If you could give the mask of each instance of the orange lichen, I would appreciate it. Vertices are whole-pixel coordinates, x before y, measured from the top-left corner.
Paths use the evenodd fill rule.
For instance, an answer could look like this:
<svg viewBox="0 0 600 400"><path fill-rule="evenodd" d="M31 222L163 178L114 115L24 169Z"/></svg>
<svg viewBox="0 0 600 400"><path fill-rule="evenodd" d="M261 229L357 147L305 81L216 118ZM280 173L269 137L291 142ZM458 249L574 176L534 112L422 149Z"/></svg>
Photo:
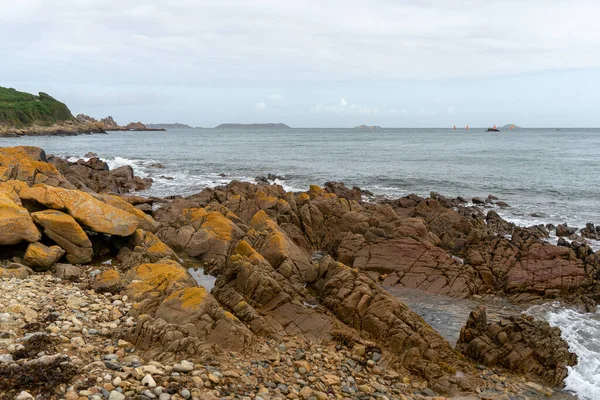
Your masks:
<svg viewBox="0 0 600 400"><path fill-rule="evenodd" d="M179 304L181 309L187 311L193 311L202 305L205 301L208 295L208 291L204 287L201 286L197 287L186 288L173 293L164 300L165 303L172 303L174 302Z"/></svg>

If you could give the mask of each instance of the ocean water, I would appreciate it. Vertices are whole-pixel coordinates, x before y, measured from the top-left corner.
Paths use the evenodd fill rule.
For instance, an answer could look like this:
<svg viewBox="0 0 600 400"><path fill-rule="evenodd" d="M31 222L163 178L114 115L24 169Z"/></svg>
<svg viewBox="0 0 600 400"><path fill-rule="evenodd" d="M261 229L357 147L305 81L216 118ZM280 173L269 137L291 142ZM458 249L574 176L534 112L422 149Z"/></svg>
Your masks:
<svg viewBox="0 0 600 400"><path fill-rule="evenodd" d="M225 184L234 179L252 181L259 175L276 174L282 178L275 181L288 190L307 190L309 184L323 185L327 180L343 181L349 186L355 185L381 196L397 197L413 193L425 196L434 190L447 196L482 197L493 194L512 206L498 212L505 218L522 226L543 223L567 223L571 226L583 227L587 222L600 223L600 129L529 129L492 133L473 127L469 131L444 129L384 129L376 131L362 131L351 129L222 130L208 129L175 130L164 132L111 132L105 135L88 135L72 137L0 138L0 146L31 145L42 147L49 153L78 159L88 152L95 152L112 166L132 165L137 174L152 177L155 183L146 194L160 196L193 194L207 187ZM581 314L557 304L529 311L561 328L565 339L579 358L579 364L571 369L565 384L583 400L600 399L600 314ZM422 314L430 314L434 326L437 316L430 309L423 309Z"/></svg>
<svg viewBox="0 0 600 400"><path fill-rule="evenodd" d="M427 196L431 190L450 196L460 195L466 197L494 195L513 206L501 212L503 216L522 225L538 223L564 223L581 227L587 222L600 222L600 197L597 193L600 183L600 129L524 129L490 134L482 129L472 128L468 131L443 129L384 129L376 131L362 131L351 129L229 130L200 129L159 132L114 132L104 135L88 135L72 137L0 138L0 146L27 144L43 147L50 154L79 157L90 151L95 152L115 166L131 163L139 174L153 177L156 181L149 193L154 195L191 194L205 187L226 183L233 179L252 180L258 175L275 174L284 178L281 182L287 189L306 190L309 184L322 184L330 180L344 181L348 186L356 185L380 195L395 197L413 193ZM164 169L153 167L157 162L165 165Z"/></svg>

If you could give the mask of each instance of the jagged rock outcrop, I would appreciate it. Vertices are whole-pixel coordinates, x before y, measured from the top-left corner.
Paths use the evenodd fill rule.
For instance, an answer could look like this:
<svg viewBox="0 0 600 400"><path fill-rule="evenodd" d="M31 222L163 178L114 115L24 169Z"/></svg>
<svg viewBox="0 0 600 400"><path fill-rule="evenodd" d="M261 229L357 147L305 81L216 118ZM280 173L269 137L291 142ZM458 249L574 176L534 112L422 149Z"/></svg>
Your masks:
<svg viewBox="0 0 600 400"><path fill-rule="evenodd" d="M538 321L529 316L515 316L496 322L488 322L485 307L479 306L472 311L466 324L461 331L457 349L470 358L491 367L498 365L519 372L525 372L537 376L549 384L555 386L562 386L564 380L568 373L567 367L575 365L577 361L576 355L570 352L567 343L561 338L560 329L551 327L546 321Z"/></svg>
<svg viewBox="0 0 600 400"><path fill-rule="evenodd" d="M108 164L97 157L92 157L86 161L82 159L75 162L70 162L59 157L51 156L47 160L55 166L60 173L77 189L89 192L102 193L115 193L119 194L128 193L133 190L139 191L148 189L152 184L153 180L150 178L143 178L134 175L134 172L131 166L126 165L110 170Z"/></svg>
<svg viewBox="0 0 600 400"><path fill-rule="evenodd" d="M129 238L128 244L122 246L118 254L119 263L122 269L127 270L138 265L152 263L167 259L174 261L179 261L179 258L172 249L150 232L139 229Z"/></svg>

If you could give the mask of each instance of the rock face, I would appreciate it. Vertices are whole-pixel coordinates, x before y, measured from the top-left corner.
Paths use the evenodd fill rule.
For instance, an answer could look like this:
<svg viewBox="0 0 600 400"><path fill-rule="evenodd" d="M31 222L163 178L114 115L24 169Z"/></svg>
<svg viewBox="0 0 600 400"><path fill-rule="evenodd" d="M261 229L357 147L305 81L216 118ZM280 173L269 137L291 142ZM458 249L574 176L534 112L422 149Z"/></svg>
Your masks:
<svg viewBox="0 0 600 400"><path fill-rule="evenodd" d="M89 194L78 191L53 187L42 184L28 188L21 191L20 195L22 200L35 202L56 210L66 210L76 220L84 226L96 232L120 236L128 236L135 232L139 223L136 217L129 213L101 201Z"/></svg>
<svg viewBox="0 0 600 400"><path fill-rule="evenodd" d="M38 241L41 237L40 233L34 224L27 210L13 200L9 195L0 192L0 225L2 228L0 231L0 245L12 245L23 241L32 242Z"/></svg>
<svg viewBox="0 0 600 400"><path fill-rule="evenodd" d="M78 189L90 192L103 193L128 193L132 190L146 190L152 185L152 178L142 178L134 175L132 167L128 165L121 166L113 170L109 170L108 164L97 157L92 157L86 161L82 159L72 162L53 156L48 158L49 162L54 165L57 169L72 185Z"/></svg>
<svg viewBox="0 0 600 400"><path fill-rule="evenodd" d="M554 386L561 386L568 373L567 367L575 365L577 361L576 355L570 352L567 344L561 339L560 329L551 327L546 321L535 321L531 316L514 316L509 319L488 324L485 308L481 306L472 311L466 324L461 331L457 349L467 356L487 366L492 367L498 365L516 371L523 371L537 376L546 382Z"/></svg>
<svg viewBox="0 0 600 400"><path fill-rule="evenodd" d="M24 263L36 271L46 271L51 267L65 254L65 250L58 246L53 246L49 247L39 243L31 243L27 248L24 258Z"/></svg>
<svg viewBox="0 0 600 400"><path fill-rule="evenodd" d="M60 211L52 210L47 210L31 213L36 223L44 228L44 234L46 235L66 251L67 255L66 257L69 262L76 264L86 263L91 261L93 252L92 244L87 235L75 220L71 216Z"/></svg>

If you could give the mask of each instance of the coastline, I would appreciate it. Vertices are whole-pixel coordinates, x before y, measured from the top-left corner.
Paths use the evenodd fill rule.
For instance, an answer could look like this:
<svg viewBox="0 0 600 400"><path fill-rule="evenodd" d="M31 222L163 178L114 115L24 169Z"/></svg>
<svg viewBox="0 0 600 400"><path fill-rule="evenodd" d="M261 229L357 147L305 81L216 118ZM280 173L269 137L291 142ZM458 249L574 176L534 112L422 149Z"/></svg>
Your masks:
<svg viewBox="0 0 600 400"><path fill-rule="evenodd" d="M501 352L490 335L472 328L461 340L468 347L459 358L456 349L382 287L408 288L458 298L494 295L528 306L558 299L583 308L594 307L599 299L593 295L594 278L585 272L598 267L597 255L586 246L548 245L545 227L520 228L504 220L495 212L466 206L463 198L448 198L433 192L428 199L413 195L371 203L363 201L361 190L333 182L294 194L277 185L234 182L185 197L151 199L126 194L140 189L131 168L111 171L97 158L71 163L47 157L40 149L11 150L0 148L5 177L15 176L10 168L20 171L19 181L4 179L0 191L26 221L24 210L36 219L29 232L42 227L46 247L54 228L37 220L40 207L49 212L58 206L47 202L43 193L55 193L66 202L66 213L85 227L94 246L61 244L71 261L83 265L70 273L78 285L67 283L69 295L79 297L78 290L88 291L83 303L103 302L94 293L109 292L104 298L115 304L120 316L105 321L103 336L115 342L111 352L101 348L91 330L95 314L82 305L77 318L86 320L78 329L48 322L41 313L27 322L11 308L10 296L1 302L14 325L18 344L27 336L26 323L38 321L53 339L67 338L73 351L68 357L80 358L80 368L94 363L99 375L112 374L104 391L133 394L152 389L147 383L173 371L182 359L199 360L162 386L179 386L177 397L223 396L231 393L308 398L349 397L369 395L393 398L484 393L489 396L535 392L539 398L569 398L556 389L566 371L563 364L543 364L553 350L565 346L557 336L551 347L540 338L524 344L516 333L534 323L515 314L498 321L493 315L478 320L484 326L498 324L524 364L533 368L526 374L510 370L510 365L496 365L487 359L465 362L464 356L475 358L486 352ZM0 278L7 292L22 296L43 280L42 290L52 290L64 268L53 267L33 275L24 265L14 265L14 256L27 265L24 243L5 246ZM87 191L92 211L119 216L107 228L83 217L68 201L70 195L83 196ZM217 279L211 292L197 285L186 270L197 266ZM225 353L232 351L246 366L232 374ZM148 362L137 366L124 359L134 354ZM80 386L73 395L102 390ZM486 344L475 353L470 343L475 339ZM219 360L219 369L205 368L209 360ZM94 344L86 356L81 342ZM33 297L28 308L42 309ZM438 358L426 352L428 348L437 348ZM410 341L396 327L415 336ZM203 327L189 332L188 323ZM248 346L250 353L242 354L240 345ZM287 377L278 384L276 373ZM260 373L266 380L252 381ZM64 309L65 321L73 317ZM31 184L45 182L34 190ZM113 385L129 380L131 385ZM540 321L539 330L549 328ZM245 390L234 389L242 382Z"/></svg>

